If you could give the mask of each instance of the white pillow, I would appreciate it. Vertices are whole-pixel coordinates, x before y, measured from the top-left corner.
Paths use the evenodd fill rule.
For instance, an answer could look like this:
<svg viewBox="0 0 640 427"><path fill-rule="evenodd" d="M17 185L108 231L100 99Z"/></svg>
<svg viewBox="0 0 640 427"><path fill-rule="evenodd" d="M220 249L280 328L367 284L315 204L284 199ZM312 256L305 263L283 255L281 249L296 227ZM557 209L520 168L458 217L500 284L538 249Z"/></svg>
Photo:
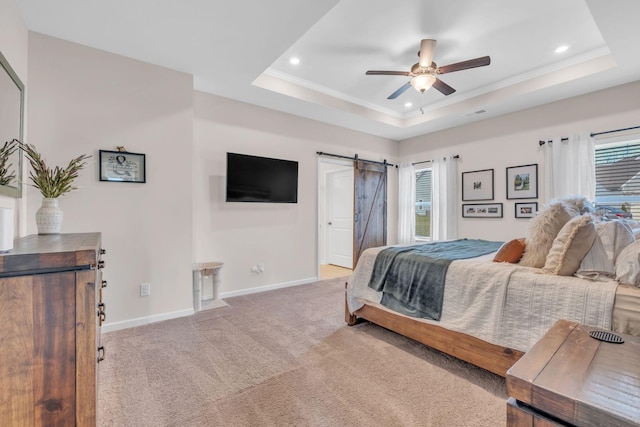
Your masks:
<svg viewBox="0 0 640 427"><path fill-rule="evenodd" d="M553 244L554 240L564 225L572 218L579 214L578 209L572 205L566 204L560 201L553 201L548 204L530 221L525 240L525 251L519 264L525 266L540 268L545 265L546 257Z"/></svg>
<svg viewBox="0 0 640 427"><path fill-rule="evenodd" d="M543 272L556 275L567 276L573 275L578 269L582 260L591 248L597 235L594 223L590 214L586 214L573 218L563 226L555 239L547 257L543 268Z"/></svg>
<svg viewBox="0 0 640 427"><path fill-rule="evenodd" d="M579 267L575 274L578 277L593 280L607 280L607 278L615 278L615 267L608 257L601 239L599 235L596 235L593 245L581 262Z"/></svg>
<svg viewBox="0 0 640 427"><path fill-rule="evenodd" d="M621 218L617 220L619 220L629 226L629 228L633 230L633 229L638 227L640 226L640 222L639 224L638 221L632 218Z"/></svg>
<svg viewBox="0 0 640 427"><path fill-rule="evenodd" d="M615 267L616 279L621 283L640 287L640 241L635 241L624 249L619 255Z"/></svg>
<svg viewBox="0 0 640 427"><path fill-rule="evenodd" d="M595 209L593 205L586 197L579 195L570 195L562 197L558 200L563 202L566 204L574 206L578 210L580 214L589 213L595 213Z"/></svg>
<svg viewBox="0 0 640 427"><path fill-rule="evenodd" d="M597 223L597 227L598 233L601 239L608 257L615 266L617 258L624 248L636 240L631 229L625 221L613 220L614 221L601 222Z"/></svg>

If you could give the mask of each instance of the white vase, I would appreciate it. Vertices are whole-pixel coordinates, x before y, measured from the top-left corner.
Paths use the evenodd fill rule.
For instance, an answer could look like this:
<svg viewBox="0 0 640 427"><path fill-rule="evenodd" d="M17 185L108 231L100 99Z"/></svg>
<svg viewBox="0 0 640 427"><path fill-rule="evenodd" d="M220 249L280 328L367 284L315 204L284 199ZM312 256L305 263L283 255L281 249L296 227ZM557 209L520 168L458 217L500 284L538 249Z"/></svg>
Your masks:
<svg viewBox="0 0 640 427"><path fill-rule="evenodd" d="M63 218L63 213L58 206L58 198L43 198L41 207L36 212L36 223L38 230L38 234L59 234L61 229Z"/></svg>

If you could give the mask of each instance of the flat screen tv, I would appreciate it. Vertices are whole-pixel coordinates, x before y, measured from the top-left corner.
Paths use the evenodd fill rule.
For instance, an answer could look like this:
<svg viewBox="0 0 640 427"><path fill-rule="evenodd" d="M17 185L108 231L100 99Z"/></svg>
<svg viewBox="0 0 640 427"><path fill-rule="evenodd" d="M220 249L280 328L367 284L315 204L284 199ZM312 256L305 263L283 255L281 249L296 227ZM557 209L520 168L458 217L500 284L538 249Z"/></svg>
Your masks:
<svg viewBox="0 0 640 427"><path fill-rule="evenodd" d="M233 202L291 203L297 203L298 171L298 162L292 161L233 153L227 153L226 202Z"/></svg>

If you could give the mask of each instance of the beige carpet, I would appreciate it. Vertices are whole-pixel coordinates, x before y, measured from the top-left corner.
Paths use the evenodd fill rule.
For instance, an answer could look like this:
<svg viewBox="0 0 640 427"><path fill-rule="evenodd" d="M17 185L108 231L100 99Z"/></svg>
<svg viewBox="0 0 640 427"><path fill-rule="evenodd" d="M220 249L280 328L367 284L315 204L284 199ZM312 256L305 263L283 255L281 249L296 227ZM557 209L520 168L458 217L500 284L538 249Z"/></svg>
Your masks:
<svg viewBox="0 0 640 427"><path fill-rule="evenodd" d="M344 322L344 277L286 289L227 299L228 307L204 311L193 316L105 334L101 337L108 357L99 365L99 426L471 426L501 426L506 424L506 396L503 379L369 323L348 327Z"/></svg>

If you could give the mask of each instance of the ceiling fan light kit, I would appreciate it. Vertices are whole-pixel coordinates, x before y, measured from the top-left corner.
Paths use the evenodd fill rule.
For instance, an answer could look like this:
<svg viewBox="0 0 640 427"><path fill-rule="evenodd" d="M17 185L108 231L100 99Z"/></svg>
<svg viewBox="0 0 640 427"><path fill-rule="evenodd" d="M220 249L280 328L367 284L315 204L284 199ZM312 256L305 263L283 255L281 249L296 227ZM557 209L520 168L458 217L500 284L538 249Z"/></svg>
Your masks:
<svg viewBox="0 0 640 427"><path fill-rule="evenodd" d="M479 67L490 65L490 56L485 56L441 67L439 67L432 61L435 49L436 40L430 39L422 39L419 53L419 61L411 67L411 71L381 71L371 70L366 72L366 75L399 75L411 77L411 80L390 95L387 99L394 99L406 91L409 87L413 86L418 91L423 93L432 86L447 97L456 90L435 76L437 75Z"/></svg>
<svg viewBox="0 0 640 427"><path fill-rule="evenodd" d="M436 80L435 76L431 74L421 74L414 76L411 80L411 85L417 90L422 93L423 93L433 85Z"/></svg>

